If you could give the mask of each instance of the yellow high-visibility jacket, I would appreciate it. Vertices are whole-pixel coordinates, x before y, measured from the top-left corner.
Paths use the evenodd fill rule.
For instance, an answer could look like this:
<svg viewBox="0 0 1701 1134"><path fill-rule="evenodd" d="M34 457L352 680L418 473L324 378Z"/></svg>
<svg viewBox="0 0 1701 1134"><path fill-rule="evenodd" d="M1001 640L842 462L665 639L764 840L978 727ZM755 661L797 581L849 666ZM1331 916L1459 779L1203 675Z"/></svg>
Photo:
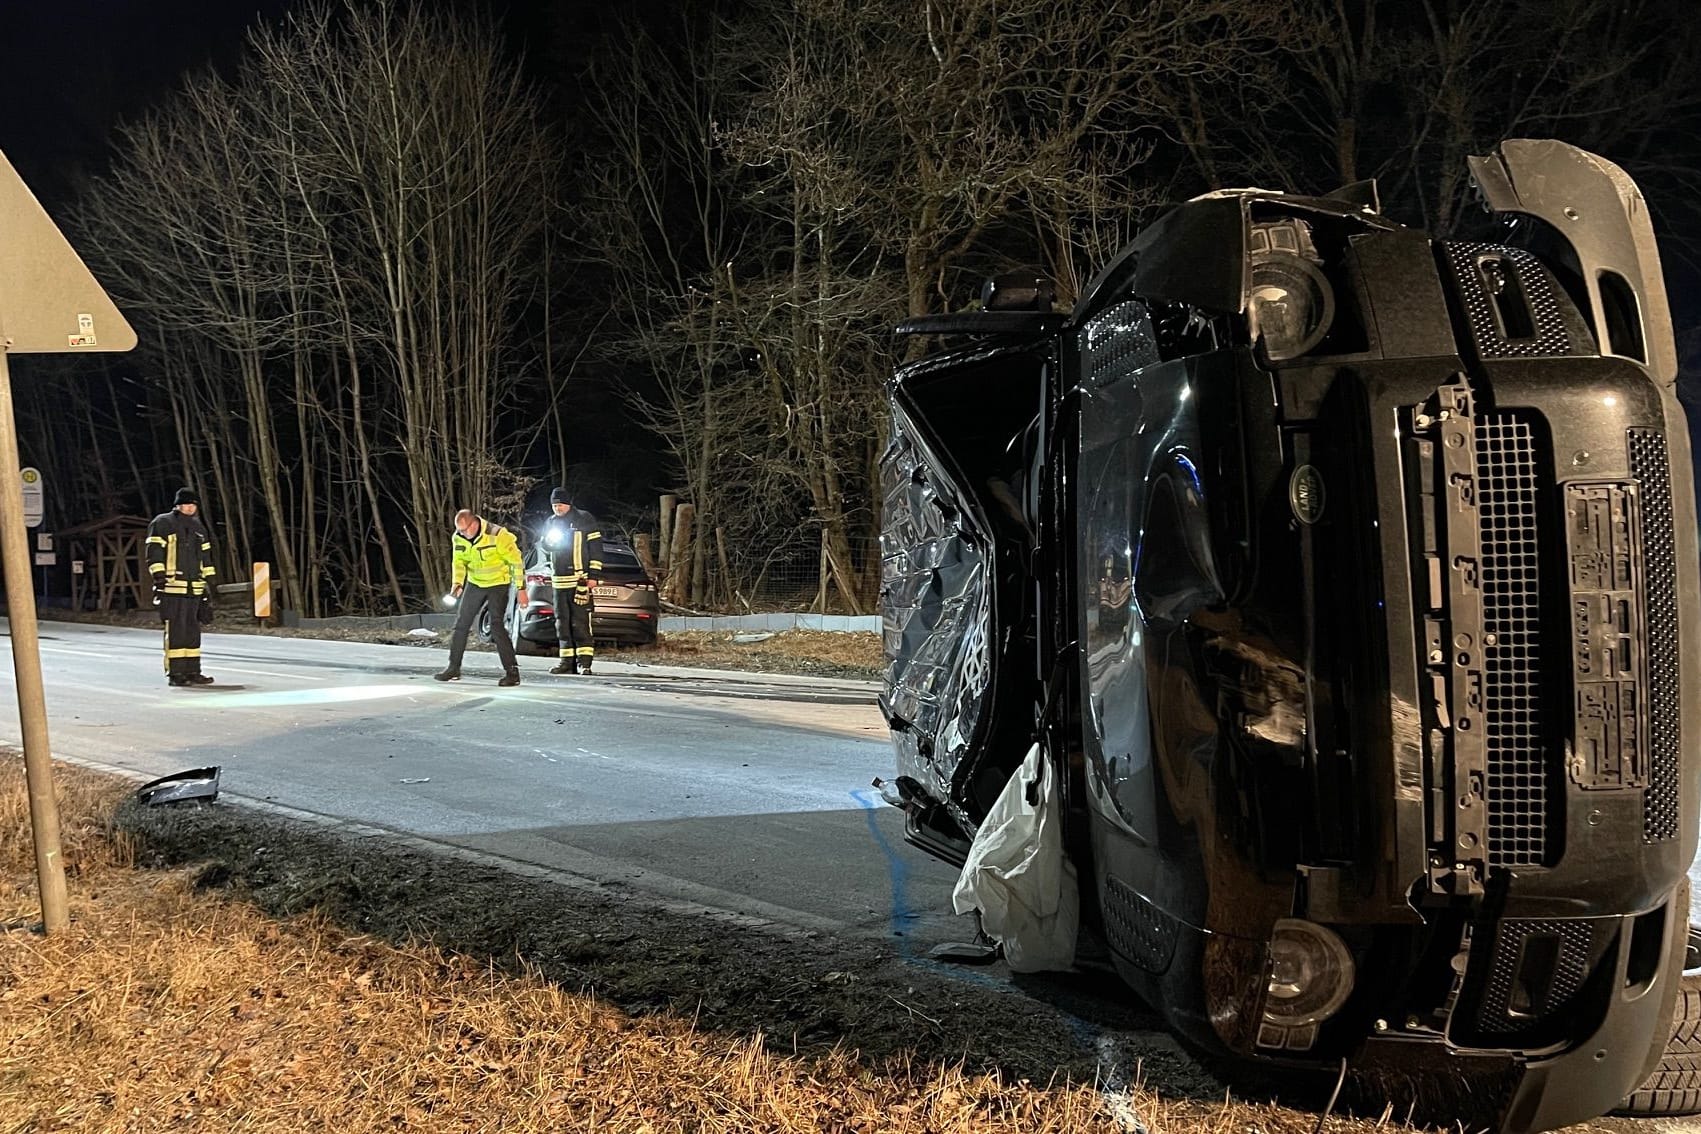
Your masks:
<svg viewBox="0 0 1701 1134"><path fill-rule="evenodd" d="M469 584L484 587L523 583L523 561L514 533L500 526L481 520L481 531L470 541L457 530L454 534L453 579L455 587Z"/></svg>

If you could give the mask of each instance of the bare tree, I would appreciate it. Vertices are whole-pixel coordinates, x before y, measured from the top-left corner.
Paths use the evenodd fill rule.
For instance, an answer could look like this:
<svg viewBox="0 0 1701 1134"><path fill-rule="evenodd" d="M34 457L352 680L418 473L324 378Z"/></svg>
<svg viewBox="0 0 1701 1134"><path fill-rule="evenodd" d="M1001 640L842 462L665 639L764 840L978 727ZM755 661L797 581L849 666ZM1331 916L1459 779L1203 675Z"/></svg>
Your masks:
<svg viewBox="0 0 1701 1134"><path fill-rule="evenodd" d="M255 29L246 58L232 76L194 75L172 102L124 130L121 160L84 203L82 221L116 290L166 338L189 345L159 350L161 384L187 471L220 480L246 545L276 558L284 602L312 614L328 601L408 603L395 518L412 543L425 595L439 592L449 575L442 516L491 494L510 446L498 427L526 376L521 315L536 296L538 234L552 151L534 99L487 26L424 13L412 5L382 3L308 8L283 25Z"/></svg>

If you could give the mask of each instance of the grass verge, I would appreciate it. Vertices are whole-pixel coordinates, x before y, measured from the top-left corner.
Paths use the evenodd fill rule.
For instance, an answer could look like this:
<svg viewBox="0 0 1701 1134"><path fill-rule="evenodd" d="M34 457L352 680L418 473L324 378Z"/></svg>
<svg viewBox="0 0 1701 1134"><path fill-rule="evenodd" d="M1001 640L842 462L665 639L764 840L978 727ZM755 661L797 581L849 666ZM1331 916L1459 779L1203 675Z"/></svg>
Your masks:
<svg viewBox="0 0 1701 1134"><path fill-rule="evenodd" d="M1222 1129L1222 1107L1164 1103L1141 1089L1111 1098L1087 1086L1036 1085L905 1052L872 1062L843 1047L813 1054L788 1054L763 1035L725 1036L684 1015L662 1012L634 1015L526 969L351 930L317 910L280 918L212 886L205 868L137 869L136 844L110 821L125 786L70 767L58 770L74 928L50 939L31 931L35 899L21 761L9 755L0 774L0 912L10 928L0 936L0 1130L132 1131L178 1129L286 1132L333 1128L344 1134L390 1131L1051 1131L1132 1129L1136 1113L1153 1133ZM1301 1130L1309 1119L1270 1123L1263 1115L1262 1130Z"/></svg>
<svg viewBox="0 0 1701 1134"><path fill-rule="evenodd" d="M177 810L124 807L127 785L71 767L57 770L74 925L66 935L39 937L21 760L8 752L0 762L0 1093L0 1131L339 1131L691 1132L810 1131L942 1134L1137 1130L1149 1134L1360 1134L1402 1128L1397 1118L1328 1117L1267 1102L1232 1101L1183 1057L1147 1052L1152 1085L1108 1086L1067 1058L1047 1003L906 969L893 984L876 965L828 943L739 939L737 930L633 908L616 897L574 895L363 840L357 846L254 817L228 804ZM1615 1121L1576 1130L1635 1130Z"/></svg>

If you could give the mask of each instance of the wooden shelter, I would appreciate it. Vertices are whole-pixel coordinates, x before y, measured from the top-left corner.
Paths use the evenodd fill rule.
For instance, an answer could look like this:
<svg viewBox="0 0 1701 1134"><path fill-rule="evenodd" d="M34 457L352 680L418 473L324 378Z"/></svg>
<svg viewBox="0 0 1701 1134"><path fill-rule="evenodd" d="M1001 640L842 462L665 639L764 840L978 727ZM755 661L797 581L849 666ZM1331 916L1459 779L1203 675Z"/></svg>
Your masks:
<svg viewBox="0 0 1701 1134"><path fill-rule="evenodd" d="M151 521L147 518L125 515L112 515L102 519L59 530L55 537L62 541L71 561L83 561L84 572L72 575L72 600L74 610L87 609L91 599L96 610L143 609L151 604L151 587L146 566L146 534Z"/></svg>

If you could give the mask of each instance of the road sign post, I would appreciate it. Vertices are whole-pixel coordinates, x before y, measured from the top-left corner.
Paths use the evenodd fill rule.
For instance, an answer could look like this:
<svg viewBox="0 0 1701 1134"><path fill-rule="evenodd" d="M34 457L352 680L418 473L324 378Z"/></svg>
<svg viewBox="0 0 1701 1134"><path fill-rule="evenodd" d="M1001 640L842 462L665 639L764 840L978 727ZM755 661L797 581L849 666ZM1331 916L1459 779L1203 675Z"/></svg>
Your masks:
<svg viewBox="0 0 1701 1134"><path fill-rule="evenodd" d="M0 475L0 562L4 569L10 633L44 930L58 933L68 927L68 897L63 865L57 801L54 795L32 572L25 521L22 477ZM0 470L18 468L19 458L6 339L0 336Z"/></svg>
<svg viewBox="0 0 1701 1134"><path fill-rule="evenodd" d="M5 158L0 153L0 564L4 570L13 662L44 930L51 935L69 928L68 897L62 855L40 655L25 498L25 470L21 470L8 356L25 354L127 351L135 347L135 334ZM40 473L35 473L36 500L39 505Z"/></svg>

